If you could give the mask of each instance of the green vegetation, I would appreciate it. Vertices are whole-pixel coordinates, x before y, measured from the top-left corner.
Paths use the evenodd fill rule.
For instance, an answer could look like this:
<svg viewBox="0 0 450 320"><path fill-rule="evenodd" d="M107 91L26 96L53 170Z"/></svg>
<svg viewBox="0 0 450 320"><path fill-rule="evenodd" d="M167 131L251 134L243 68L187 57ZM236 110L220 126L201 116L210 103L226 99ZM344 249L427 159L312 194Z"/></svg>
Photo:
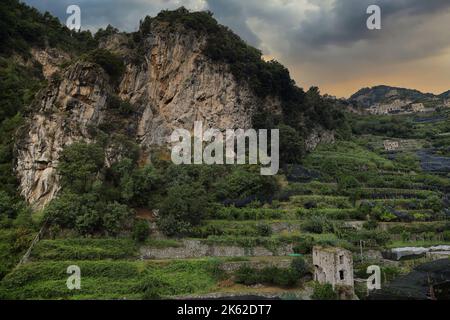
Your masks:
<svg viewBox="0 0 450 320"><path fill-rule="evenodd" d="M133 241L126 239L108 239L104 238L100 239L72 238L67 239L43 240L36 245L32 252L31 259L34 260L47 261L72 260L70 259L81 260L122 259L130 258L131 259L137 257L137 249Z"/></svg>
<svg viewBox="0 0 450 320"><path fill-rule="evenodd" d="M150 232L149 231L149 227L148 222L144 221L145 220L141 220L136 222L133 229L133 233L132 235L134 240L138 242L145 242L149 236Z"/></svg>
<svg viewBox="0 0 450 320"><path fill-rule="evenodd" d="M223 220L235 220L239 221L252 220L280 219L286 214L283 210L279 209L259 208L250 208L246 207L242 208L237 208L233 206L228 207L220 207L210 215L212 219Z"/></svg>
<svg viewBox="0 0 450 320"><path fill-rule="evenodd" d="M0 56L0 154L0 190L7 192L10 196L16 196L17 190L17 183L15 175L13 173L13 155L14 135L16 131L23 123L22 114L25 106L29 104L38 90L41 88L44 82L37 66L30 68L17 65L12 59L5 59Z"/></svg>
<svg viewBox="0 0 450 320"><path fill-rule="evenodd" d="M62 193L45 209L45 216L49 219L49 223L58 225L63 229L74 229L81 235L116 235L127 230L132 223L131 207L160 208L160 217L157 222L161 230L168 235L187 235L192 232L192 228L201 224L212 212L211 207L219 208L222 201L241 201L242 198L267 196L275 192L278 186L274 178L261 176L255 166L246 168L232 167L221 168L204 166L180 167L162 161L157 169L151 165L139 167L137 162L138 158L133 142L124 137L117 139L112 136L95 144L75 143L65 148L60 159L58 170L61 177ZM122 160L107 168L104 163L106 148L111 145L119 145L123 153ZM229 210L223 207L220 211Z"/></svg>
<svg viewBox="0 0 450 320"><path fill-rule="evenodd" d="M333 289L331 285L332 284L323 284L315 283L314 286L314 291L312 297L312 299L317 300L337 300L338 298L337 294Z"/></svg>
<svg viewBox="0 0 450 320"><path fill-rule="evenodd" d="M293 260L289 269L281 269L277 267L267 267L261 270L256 270L246 265L244 265L235 272L235 282L246 285L265 284L274 285L284 287L294 287L300 280L303 277L310 271L303 258L300 257Z"/></svg>
<svg viewBox="0 0 450 320"><path fill-rule="evenodd" d="M90 32L72 32L60 23L57 18L53 17L49 13L41 14L37 10L15 0L1 1L0 8L0 80L0 225L1 229L0 244L2 248L0 260L0 279L4 276L18 261L27 248L35 233L35 226L31 220L31 215L30 211L18 194L18 185L16 177L13 171L14 157L13 152L16 134L20 134L20 129L23 124L23 115L30 111L30 105L38 91L46 85L42 72L42 66L38 63L31 59L30 49L49 47L61 49L72 54L77 54L92 49L96 44Z"/></svg>
<svg viewBox="0 0 450 320"><path fill-rule="evenodd" d="M110 26L93 36L88 32L71 32L47 13L42 14L14 0L7 0L0 5L0 159L0 279L0 299L156 299L213 292L225 289L218 283L226 277L219 265L223 262L243 262L242 266L225 281L246 285L262 284L284 288L296 287L310 271L308 263L314 245L339 246L357 253L361 244L367 249L446 244L450 241L448 194L450 183L448 172L425 172L417 151L432 147L439 156L447 156L449 151L449 111L441 110L428 115L384 116L366 116L343 114L332 100L323 98L316 87L305 91L294 84L287 69L276 61L264 62L259 50L249 46L227 28L218 24L208 12L191 13L184 9L162 12L155 18L148 17L141 21L140 30L132 34L128 46L142 61L145 52L145 40L155 28L163 28L172 36L173 32L198 34L206 39L203 52L210 61L227 64L237 81L262 99L270 95L280 97L281 113L261 108L254 113L254 128L280 128L280 148L282 164L279 177L261 176L258 166L175 166L164 150L142 150L129 132L137 106L120 98L117 92L109 91L106 103L107 117L101 125L88 129L92 143L77 142L65 147L59 160L58 171L62 188L57 197L41 212L31 217L31 211L18 194L18 185L13 171L15 137L21 135L24 116L37 107L32 102L38 91L46 85L40 64L30 64L29 48L49 46L70 53L74 59L82 59L96 64L108 74L113 90L125 71L124 58L98 47L96 43L119 31ZM149 249L182 248L184 238L196 239L202 244L242 247L247 257L231 257L224 259L202 259L139 261L142 247ZM336 131L336 143L319 145L313 152L305 152L305 139L316 128ZM83 277L81 291L69 291L65 285L67 277L66 268L72 264L81 266ZM13 270L45 220L48 226L43 239L33 248L29 262ZM314 284L313 299L338 299L331 286ZM307 256L293 259L288 269L271 266L270 262L292 252ZM383 280L390 281L404 270L383 266ZM385 152L383 143L387 138L405 144L394 152ZM246 264L254 258L259 258L268 265L255 269ZM271 257L249 257L259 251ZM159 239L157 232L162 232L170 238ZM355 273L364 272L364 266L358 265ZM117 160L110 164L112 149ZM151 161L144 162L146 155L151 153ZM150 235L150 226L159 228Z"/></svg>
<svg viewBox="0 0 450 320"><path fill-rule="evenodd" d="M135 299L150 298L150 288L152 288L152 296L166 297L206 292L214 287L216 282L215 273L217 262L213 260L185 261L175 261L162 264L157 262L107 261L75 261L34 262L24 265L13 273L5 277L0 285L0 299L27 299L31 298L48 299L115 299L124 298ZM82 290L68 290L66 284L67 275L66 270L68 265L78 265L83 273ZM154 285L149 286L150 279L153 280ZM165 286L157 286L161 282Z"/></svg>
<svg viewBox="0 0 450 320"><path fill-rule="evenodd" d="M0 230L0 279L4 277L19 261L21 257L28 248L31 241L34 236L34 231L27 228L22 227L13 229L12 228Z"/></svg>
<svg viewBox="0 0 450 320"><path fill-rule="evenodd" d="M319 169L325 175L325 179L332 181L337 177L338 180L352 176L356 173L363 172L370 175L371 171L380 170L390 170L394 169L394 165L391 161L352 142L346 141L338 141L337 143L333 144L319 146L317 150L306 157L303 162L306 166L315 169Z"/></svg>
<svg viewBox="0 0 450 320"><path fill-rule="evenodd" d="M346 209L350 209L352 206L350 202L348 197L336 196L314 195L303 195L301 196L295 196L291 197L291 204L309 209L313 208L324 209L329 208Z"/></svg>
<svg viewBox="0 0 450 320"><path fill-rule="evenodd" d="M215 221L205 221L205 223L200 226L193 229L192 236L200 238L207 238L210 236L233 235L236 236L251 236L256 237L260 236L264 237L268 237L272 235L272 227L270 223L274 221L270 220L266 221L263 220L253 221L237 221L217 220ZM295 228L295 224L299 225L299 222L293 221L286 221L285 223L289 224L290 227Z"/></svg>
<svg viewBox="0 0 450 320"><path fill-rule="evenodd" d="M16 0L3 0L0 5L0 43L2 43L0 50L0 55L11 55L15 52L25 56L29 55L29 50L33 47L38 47L43 48L47 45L55 48L59 48L67 52L76 53L80 53L85 52L97 45L90 31L77 32L71 31L56 18L47 12L42 15L38 10Z"/></svg>
<svg viewBox="0 0 450 320"><path fill-rule="evenodd" d="M86 59L97 64L101 66L110 77L113 82L118 82L122 76L125 70L125 66L122 59L118 56L112 53L107 50L101 49L95 49L87 55Z"/></svg>
<svg viewBox="0 0 450 320"><path fill-rule="evenodd" d="M180 235L189 233L193 226L198 225L207 214L208 206L208 202L206 192L200 184L185 184L174 186L168 189L167 196L161 206L161 216L158 221L160 229L168 235Z"/></svg>

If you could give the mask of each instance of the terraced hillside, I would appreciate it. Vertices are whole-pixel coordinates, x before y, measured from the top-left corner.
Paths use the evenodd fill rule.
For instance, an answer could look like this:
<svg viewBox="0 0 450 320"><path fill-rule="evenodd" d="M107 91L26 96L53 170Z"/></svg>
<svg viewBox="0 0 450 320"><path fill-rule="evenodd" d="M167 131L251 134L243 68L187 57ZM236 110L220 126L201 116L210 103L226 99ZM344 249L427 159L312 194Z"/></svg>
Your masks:
<svg viewBox="0 0 450 320"><path fill-rule="evenodd" d="M338 297L331 287L312 282L312 248L317 245L347 248L353 253L354 271L357 284L364 284L367 265L380 265L385 284L431 258L426 256L400 261L387 260L382 253L390 248L450 244L450 110L444 106L435 107L435 112L392 116L362 116L347 114L335 101L321 96L318 87L305 91L295 85L287 69L275 61L265 62L260 51L248 45L226 27L219 25L208 12L190 12L183 8L144 18L134 33L121 33L111 26L96 33L70 31L49 14L43 14L16 0L9 0L0 6L0 16L13 23L3 23L2 35L7 45L0 48L0 90L2 107L0 118L0 299L148 299L250 295L288 299L333 299ZM153 140L163 141L173 128L181 124L188 129L198 114L204 116L208 126L224 129L237 126L263 128L279 128L281 167L278 176L262 176L257 165L174 165L166 148L154 146ZM67 271L70 266L80 267L81 288L70 290L66 283L72 277ZM359 298L366 298L367 289L357 285L356 292ZM33 207L35 199L46 200Z"/></svg>
<svg viewBox="0 0 450 320"><path fill-rule="evenodd" d="M298 181L291 174L296 168L286 167L278 180L282 188L268 200L256 200L244 206L216 206L204 221L183 238L167 238L154 231L144 243L138 243L128 237L87 239L67 236L62 239L45 238L32 251L29 262L16 269L2 280L0 292L3 298L139 299L146 298L252 294L287 297L309 298L314 291L309 266L312 245L327 245L344 247L354 252L355 276L364 277L364 265L375 262L382 265L385 281L390 281L398 275L409 271L419 260L404 262L393 266L382 258L380 252L388 248L406 246L427 246L450 243L450 228L448 204L448 193L450 186L448 175L425 172L413 153L434 142L435 135L418 137L419 133L415 132L407 148L387 152L382 146L386 139L405 139L394 135L388 137L364 133L349 140L321 146L305 158L301 169L303 176ZM82 289L71 291L66 288L66 268L70 265L79 265L82 271ZM427 127L423 122L412 130L423 132ZM298 261L306 261L305 267L299 271L295 266ZM252 275L255 269L261 270L258 277ZM146 222L155 227L152 217ZM373 121L369 117L357 121ZM364 297L364 289L359 294Z"/></svg>

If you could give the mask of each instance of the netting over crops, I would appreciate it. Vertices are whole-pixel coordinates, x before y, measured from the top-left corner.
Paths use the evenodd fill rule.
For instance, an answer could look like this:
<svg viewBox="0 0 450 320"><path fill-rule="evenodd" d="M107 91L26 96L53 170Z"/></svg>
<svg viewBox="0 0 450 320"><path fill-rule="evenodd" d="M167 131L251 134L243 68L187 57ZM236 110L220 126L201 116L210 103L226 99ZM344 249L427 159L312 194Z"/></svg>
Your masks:
<svg viewBox="0 0 450 320"><path fill-rule="evenodd" d="M369 299L422 299L430 299L435 298L439 300L442 299L450 299L449 291L450 289L450 259L441 259L418 266L414 271L404 276L401 276L397 278L384 288L373 293L369 297ZM434 294L430 290L432 287Z"/></svg>

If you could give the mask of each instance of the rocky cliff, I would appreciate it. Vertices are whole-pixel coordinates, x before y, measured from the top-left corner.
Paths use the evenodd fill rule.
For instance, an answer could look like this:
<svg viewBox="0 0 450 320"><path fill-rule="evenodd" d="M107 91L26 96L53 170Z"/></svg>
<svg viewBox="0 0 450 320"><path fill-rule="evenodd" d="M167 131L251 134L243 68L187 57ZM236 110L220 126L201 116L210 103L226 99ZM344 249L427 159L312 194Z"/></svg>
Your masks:
<svg viewBox="0 0 450 320"><path fill-rule="evenodd" d="M193 131L194 121L202 121L204 130L209 127L223 129L272 128L287 124L294 138L302 141L295 150L286 146L289 159L293 158L291 153L311 151L322 141L333 142L335 129L345 120L333 104L322 99L317 87L306 92L294 85L287 69L275 61L267 62L263 61L259 50L249 46L227 28L218 24L208 12L191 13L184 8L173 11L164 11L154 18L146 17L140 24L140 29L133 33L121 33L112 27L99 31L95 37L95 47L90 46L87 52L76 53L52 48L32 48L30 56L42 66L42 72L48 83L47 87L39 93L26 113L25 124L18 132L15 141L15 172L19 179L21 195L36 208L41 208L51 201L60 189L57 169L62 149L77 141L106 143L105 165L110 166L128 151L119 143L115 143L113 138L119 136L135 142L142 152L138 163L148 163L152 150L165 148L171 134L176 127ZM289 142L289 136L281 139Z"/></svg>
<svg viewBox="0 0 450 320"><path fill-rule="evenodd" d="M25 127L20 132L16 147L17 161L15 168L20 181L21 193L29 202L38 207L42 207L52 199L59 190L58 178L56 170L60 153L64 147L76 141L89 141L93 139L89 129L110 126L110 96L116 96L130 104L134 111L126 122L127 128L121 128L141 146L147 148L156 145L164 145L175 128L185 128L192 131L194 121L203 121L204 125L217 128L247 128L251 126L252 114L259 104L278 111L281 105L276 97L259 98L245 84L237 82L226 64L214 63L202 54L202 48L205 44L205 38L194 32L168 32L163 24L152 25L152 31L142 42L143 56L137 62L135 58L136 52L128 46L131 36L127 34L114 34L107 37L100 43L100 47L119 54L125 63L125 70L118 84L113 83L106 72L97 65L80 59L65 69L59 71L59 76L54 78L45 90L40 93L32 107L32 113L28 116ZM50 54L36 52L35 55L43 59ZM56 71L46 63L47 69L52 75Z"/></svg>

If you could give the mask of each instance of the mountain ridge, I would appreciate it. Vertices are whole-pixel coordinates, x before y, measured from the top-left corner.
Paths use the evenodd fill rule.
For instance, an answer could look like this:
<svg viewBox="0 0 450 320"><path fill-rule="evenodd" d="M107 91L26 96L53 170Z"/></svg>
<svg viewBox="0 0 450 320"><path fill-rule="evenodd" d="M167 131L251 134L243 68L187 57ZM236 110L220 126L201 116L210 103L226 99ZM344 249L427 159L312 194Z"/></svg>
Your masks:
<svg viewBox="0 0 450 320"><path fill-rule="evenodd" d="M394 113L415 112L423 112L441 107L446 107L450 106L450 102L446 100L450 97L450 91L437 95L430 93L424 93L418 90L384 85L377 85L379 86L368 87L360 89L349 98L348 101L362 107L370 110L368 112L380 114Z"/></svg>

